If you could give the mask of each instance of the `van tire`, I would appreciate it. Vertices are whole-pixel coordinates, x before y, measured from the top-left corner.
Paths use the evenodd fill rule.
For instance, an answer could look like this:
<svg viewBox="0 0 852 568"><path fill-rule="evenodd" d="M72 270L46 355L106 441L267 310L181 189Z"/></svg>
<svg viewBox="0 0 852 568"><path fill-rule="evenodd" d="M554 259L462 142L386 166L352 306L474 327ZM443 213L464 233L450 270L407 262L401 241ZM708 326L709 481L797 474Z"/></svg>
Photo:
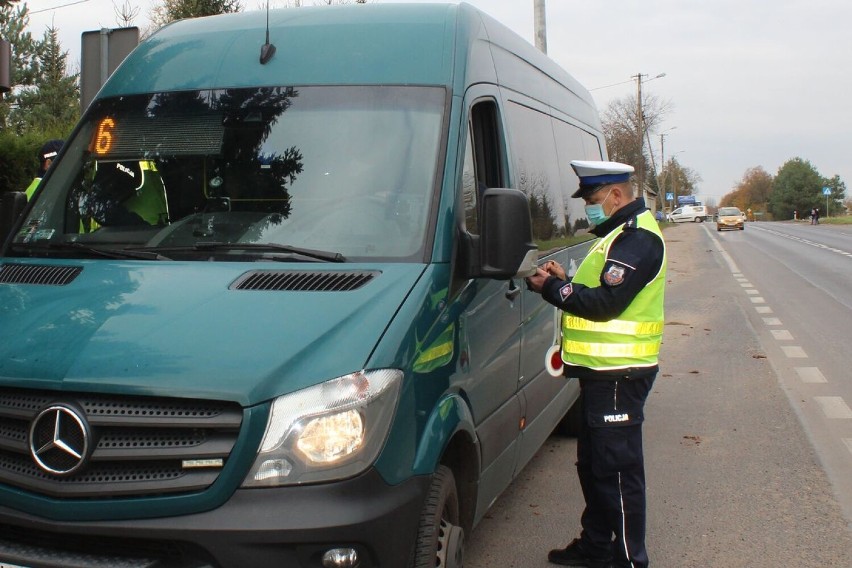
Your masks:
<svg viewBox="0 0 852 568"><path fill-rule="evenodd" d="M461 568L463 564L464 540L464 531L460 525L459 500L454 476L452 470L441 464L435 472L421 513L413 564L413 568Z"/></svg>
<svg viewBox="0 0 852 568"><path fill-rule="evenodd" d="M694 220L694 222L699 223L703 222L703 217L695 217Z"/></svg>

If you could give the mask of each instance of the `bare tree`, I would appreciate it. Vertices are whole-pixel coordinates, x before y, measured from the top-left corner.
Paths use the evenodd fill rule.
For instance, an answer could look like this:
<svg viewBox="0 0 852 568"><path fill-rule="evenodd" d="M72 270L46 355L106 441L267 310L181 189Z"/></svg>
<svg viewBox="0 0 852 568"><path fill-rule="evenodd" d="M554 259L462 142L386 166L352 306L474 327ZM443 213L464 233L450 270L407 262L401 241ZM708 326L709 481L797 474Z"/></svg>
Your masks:
<svg viewBox="0 0 852 568"><path fill-rule="evenodd" d="M209 16L213 15L238 12L244 9L240 0L161 0L162 4L153 6L150 19L155 29L173 21L181 19Z"/></svg>
<svg viewBox="0 0 852 568"><path fill-rule="evenodd" d="M137 6L132 6L129 0L125 0L123 4L119 6L113 1L113 7L116 18L116 24L120 27L131 27L133 24L133 20L140 14L140 8Z"/></svg>
<svg viewBox="0 0 852 568"><path fill-rule="evenodd" d="M637 168L641 166L647 167L651 159L650 155L651 149L644 144L640 147L638 141L639 125L637 119L637 100L635 94L624 98L612 100L602 114L602 125L607 144L610 159L630 164ZM672 106L670 102L661 100L657 97L649 94L643 97L644 130L652 134L663 121Z"/></svg>

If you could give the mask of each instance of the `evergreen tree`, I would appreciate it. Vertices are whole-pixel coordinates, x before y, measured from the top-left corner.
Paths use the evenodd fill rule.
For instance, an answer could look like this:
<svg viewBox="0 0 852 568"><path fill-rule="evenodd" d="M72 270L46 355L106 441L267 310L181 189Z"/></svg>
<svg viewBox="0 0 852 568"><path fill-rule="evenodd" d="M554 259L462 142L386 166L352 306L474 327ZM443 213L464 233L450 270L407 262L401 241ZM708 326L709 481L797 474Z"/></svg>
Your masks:
<svg viewBox="0 0 852 568"><path fill-rule="evenodd" d="M797 157L784 163L779 170L775 178L773 189L769 196L769 209L775 220L792 219L794 211L798 211L798 218L805 218L813 207L818 207L824 208L825 204L822 194L823 178L809 161Z"/></svg>
<svg viewBox="0 0 852 568"><path fill-rule="evenodd" d="M37 63L38 75L35 79L33 88L22 90L17 98L18 108L12 112L10 121L17 132L33 130L68 133L79 118L79 91L77 74L67 75L67 52L62 51L56 28L48 28L42 41L38 44Z"/></svg>
<svg viewBox="0 0 852 568"><path fill-rule="evenodd" d="M15 7L8 1L0 4L0 37L10 42L12 51L11 72L11 83L15 93L21 87L33 85L38 74L38 64L37 60L38 44L27 30L29 23L29 11L25 3ZM8 126L8 122L11 105L14 100L14 95L8 94L0 99L0 128L4 129Z"/></svg>

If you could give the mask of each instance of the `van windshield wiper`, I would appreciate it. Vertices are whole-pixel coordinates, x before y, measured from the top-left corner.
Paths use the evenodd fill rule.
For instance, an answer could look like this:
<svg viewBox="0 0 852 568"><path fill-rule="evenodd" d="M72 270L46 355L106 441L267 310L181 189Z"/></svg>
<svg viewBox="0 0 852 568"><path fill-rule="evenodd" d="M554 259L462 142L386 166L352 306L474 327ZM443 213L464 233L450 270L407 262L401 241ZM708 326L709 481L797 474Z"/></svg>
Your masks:
<svg viewBox="0 0 852 568"><path fill-rule="evenodd" d="M194 245L188 246L142 247L132 250L147 251L196 251L209 252L232 251L244 251L282 253L293 254L327 262L346 262L346 258L339 252L324 251L274 243L235 243L213 242L199 242ZM271 260L284 260L273 257L267 257Z"/></svg>
<svg viewBox="0 0 852 568"><path fill-rule="evenodd" d="M20 250L37 251L44 253L48 252L67 251L75 251L93 256L114 259L164 260L172 260L158 252L140 250L104 248L91 246L75 241L68 242L24 243L13 243L12 248Z"/></svg>

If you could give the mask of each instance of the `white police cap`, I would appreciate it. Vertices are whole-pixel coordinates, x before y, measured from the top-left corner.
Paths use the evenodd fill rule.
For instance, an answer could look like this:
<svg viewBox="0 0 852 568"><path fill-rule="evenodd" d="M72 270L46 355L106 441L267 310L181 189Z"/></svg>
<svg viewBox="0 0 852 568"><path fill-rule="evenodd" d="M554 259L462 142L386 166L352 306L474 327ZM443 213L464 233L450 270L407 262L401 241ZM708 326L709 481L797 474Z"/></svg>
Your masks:
<svg viewBox="0 0 852 568"><path fill-rule="evenodd" d="M627 182L634 171L634 167L622 163L607 161L596 161L574 160L569 163L579 178L581 187L571 196L577 199L591 194L604 185Z"/></svg>

